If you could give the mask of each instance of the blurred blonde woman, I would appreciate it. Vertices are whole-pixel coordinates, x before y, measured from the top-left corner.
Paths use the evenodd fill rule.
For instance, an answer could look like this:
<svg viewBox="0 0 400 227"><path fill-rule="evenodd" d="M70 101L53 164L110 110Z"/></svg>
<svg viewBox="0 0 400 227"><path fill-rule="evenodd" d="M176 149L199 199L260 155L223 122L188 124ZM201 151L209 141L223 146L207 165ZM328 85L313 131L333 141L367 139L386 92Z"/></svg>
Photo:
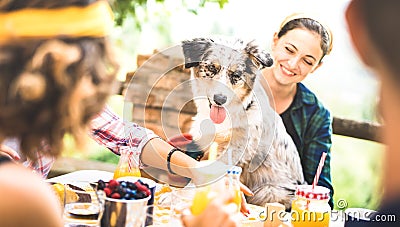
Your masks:
<svg viewBox="0 0 400 227"><path fill-rule="evenodd" d="M0 57L0 141L7 137L18 138L23 155L33 161L37 161L37 153L51 157L57 157L62 150L62 142L65 134L71 134L78 143L91 118L103 109L116 75L117 66L113 60L106 37L113 20L108 4L103 1L15 1L0 1ZM0 219L3 226L62 226L61 210L50 189L42 180L40 176L19 165L13 163L3 156L0 166Z"/></svg>

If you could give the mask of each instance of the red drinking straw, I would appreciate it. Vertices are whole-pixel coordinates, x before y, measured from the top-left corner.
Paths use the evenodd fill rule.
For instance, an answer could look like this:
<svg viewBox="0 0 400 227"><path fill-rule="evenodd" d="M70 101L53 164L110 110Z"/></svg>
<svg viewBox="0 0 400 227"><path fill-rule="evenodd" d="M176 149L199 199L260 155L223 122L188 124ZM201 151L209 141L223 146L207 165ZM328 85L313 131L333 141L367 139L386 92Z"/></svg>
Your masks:
<svg viewBox="0 0 400 227"><path fill-rule="evenodd" d="M318 166L316 174L314 178L314 180L312 184L312 188L314 191L314 189L318 182L322 169L324 165L325 160L327 153L325 152L323 152Z"/></svg>
<svg viewBox="0 0 400 227"><path fill-rule="evenodd" d="M312 185L312 190L314 190L314 189L317 184L324 165L325 159L327 154L326 152L322 152L322 157L321 155L320 161L318 166L317 171L314 178ZM308 210L309 205L310 201L311 200L307 200L306 209Z"/></svg>

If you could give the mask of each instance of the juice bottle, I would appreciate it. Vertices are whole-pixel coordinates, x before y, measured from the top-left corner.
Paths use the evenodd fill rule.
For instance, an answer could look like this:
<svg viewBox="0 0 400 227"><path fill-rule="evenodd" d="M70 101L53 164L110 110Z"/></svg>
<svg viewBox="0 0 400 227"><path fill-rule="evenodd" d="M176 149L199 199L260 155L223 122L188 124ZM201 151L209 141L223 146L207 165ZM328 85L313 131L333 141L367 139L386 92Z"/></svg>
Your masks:
<svg viewBox="0 0 400 227"><path fill-rule="evenodd" d="M229 192L230 190L233 194L233 198L234 202L237 206L238 210L236 211L240 212L242 196L241 197L240 184L240 175L242 171L242 169L241 168L237 166L234 166L230 169L229 169L227 173L228 173L226 179Z"/></svg>
<svg viewBox="0 0 400 227"><path fill-rule="evenodd" d="M139 170L138 164L133 157L133 152L129 150L129 147L121 147L120 150L120 159L118 164L114 172L114 174L113 178L115 179L126 176L130 176L141 177L140 168Z"/></svg>
<svg viewBox="0 0 400 227"><path fill-rule="evenodd" d="M224 178L210 185L205 186L197 189L192 203L191 210L192 214L197 215L203 212L203 211L212 200L216 198L220 194L225 193L228 191L233 193L233 199L238 208L236 212L240 212L241 203L241 199L240 182L239 180L241 172L241 168L235 166L228 170Z"/></svg>
<svg viewBox="0 0 400 227"><path fill-rule="evenodd" d="M329 189L321 186L315 186L313 190L312 185L302 185L297 187L296 192L296 199L292 202L291 217L291 222L294 227L329 227L331 209L328 203L329 199Z"/></svg>

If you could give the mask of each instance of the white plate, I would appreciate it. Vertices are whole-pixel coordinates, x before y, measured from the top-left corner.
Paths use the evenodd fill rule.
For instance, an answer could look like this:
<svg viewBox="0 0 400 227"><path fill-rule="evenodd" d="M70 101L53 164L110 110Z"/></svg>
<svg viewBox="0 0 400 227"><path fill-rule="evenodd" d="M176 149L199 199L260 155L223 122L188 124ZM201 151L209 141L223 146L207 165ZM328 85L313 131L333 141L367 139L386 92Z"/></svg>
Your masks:
<svg viewBox="0 0 400 227"><path fill-rule="evenodd" d="M113 178L113 174L114 173L105 171L97 170L80 170L78 171L77 171L66 174L51 178L47 179L48 182L56 182L61 183L73 181L83 181L96 182L99 180L108 181L112 179Z"/></svg>

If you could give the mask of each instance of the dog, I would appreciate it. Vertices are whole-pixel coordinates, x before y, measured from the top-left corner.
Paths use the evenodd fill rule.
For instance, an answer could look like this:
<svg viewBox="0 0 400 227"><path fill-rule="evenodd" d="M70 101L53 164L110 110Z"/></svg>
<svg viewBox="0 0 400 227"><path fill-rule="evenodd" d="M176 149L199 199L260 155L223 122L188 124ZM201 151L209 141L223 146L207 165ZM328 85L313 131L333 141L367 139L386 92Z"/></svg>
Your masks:
<svg viewBox="0 0 400 227"><path fill-rule="evenodd" d="M262 87L268 86L262 77L260 69L271 66L274 62L270 55L261 49L254 41L246 42L239 39L215 40L208 38L196 38L182 41L185 68L190 68L191 74L191 88L197 110L197 113L191 126L190 133L193 137L193 143L197 149L204 151L207 157L207 150L214 141L218 144L218 160L227 163L233 163L241 167L242 171L240 180L254 192L254 196L246 198L248 203L263 206L268 202L278 202L285 205L288 211L294 198L296 185L305 184L299 154L293 141L288 134L280 117L270 105L270 98Z"/></svg>

